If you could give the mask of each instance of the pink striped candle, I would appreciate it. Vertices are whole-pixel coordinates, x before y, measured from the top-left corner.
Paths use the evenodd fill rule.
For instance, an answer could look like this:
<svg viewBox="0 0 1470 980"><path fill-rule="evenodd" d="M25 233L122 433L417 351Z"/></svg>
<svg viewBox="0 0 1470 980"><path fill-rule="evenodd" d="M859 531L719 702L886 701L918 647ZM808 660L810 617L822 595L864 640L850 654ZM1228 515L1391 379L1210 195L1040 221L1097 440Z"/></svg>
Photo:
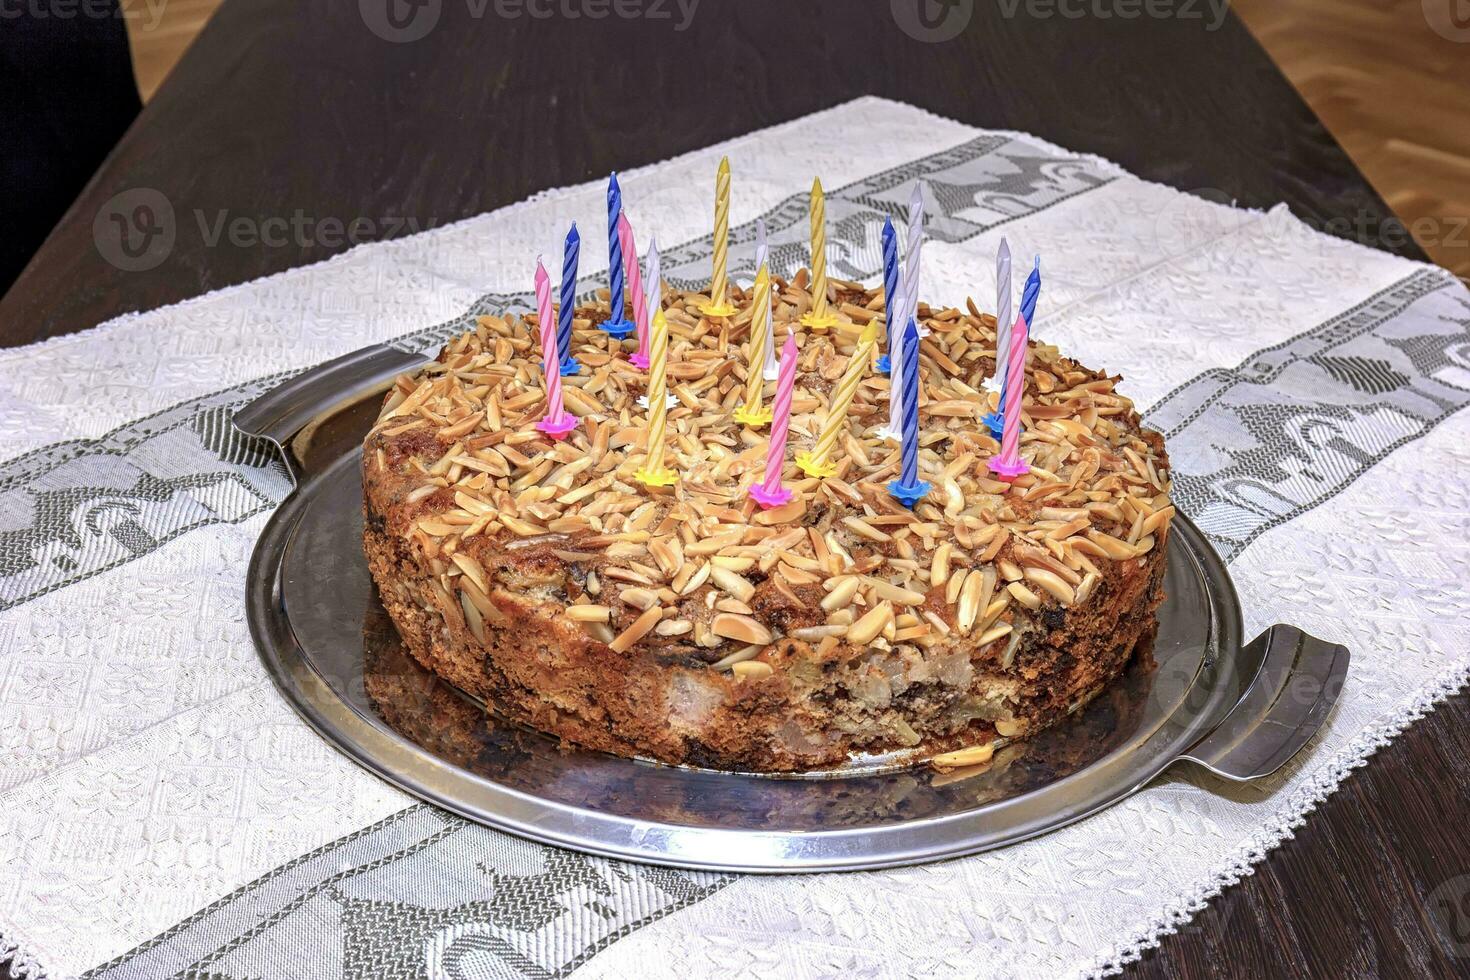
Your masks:
<svg viewBox="0 0 1470 980"><path fill-rule="evenodd" d="M625 213L620 212L618 220L618 235L625 265L629 290L632 296L638 351L644 350L646 345L649 325L648 316L647 297L642 287L642 281L634 237Z"/></svg>
<svg viewBox="0 0 1470 980"><path fill-rule="evenodd" d="M793 336L789 332L781 355L773 413L774 417L763 483L750 486L749 495L765 510L785 504L792 499L792 491L782 485L781 477L784 468L792 399L796 371L797 349Z"/></svg>
<svg viewBox="0 0 1470 980"><path fill-rule="evenodd" d="M661 308L660 262L656 236L651 236L648 257L648 279L644 307L647 324L641 333L637 352L629 356L630 364L641 370L648 370L650 365L650 338L652 330L652 318L655 312Z"/></svg>
<svg viewBox="0 0 1470 980"><path fill-rule="evenodd" d="M1012 329L1005 387L1004 420L1000 454L990 457L988 469L1004 480L1010 480L1029 472L1029 465L1020 457L1018 448L1021 431L1022 403L1025 385L1025 369L1028 352L1028 325L1023 314L1018 316Z"/></svg>
<svg viewBox="0 0 1470 980"><path fill-rule="evenodd" d="M555 440L563 439L578 423L578 418L564 410L557 335L557 323L552 310L550 279L538 256L535 284L541 345L543 349L543 373L547 391L547 411L535 427Z"/></svg>

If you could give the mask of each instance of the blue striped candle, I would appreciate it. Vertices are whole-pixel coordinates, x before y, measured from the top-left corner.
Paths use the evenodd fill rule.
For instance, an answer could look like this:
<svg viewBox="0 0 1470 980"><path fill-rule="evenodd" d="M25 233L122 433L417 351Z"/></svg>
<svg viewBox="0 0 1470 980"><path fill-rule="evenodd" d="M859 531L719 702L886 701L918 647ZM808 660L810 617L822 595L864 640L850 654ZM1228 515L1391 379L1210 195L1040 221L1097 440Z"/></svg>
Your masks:
<svg viewBox="0 0 1470 980"><path fill-rule="evenodd" d="M877 360L876 371L881 374L888 374L891 368L890 353L898 337L899 332L895 325L900 312L900 305L898 301L899 273L897 235L890 218L885 218L881 239L884 270L885 316L885 353Z"/></svg>
<svg viewBox="0 0 1470 980"><path fill-rule="evenodd" d="M918 414L919 362L918 352L919 338L916 320L911 317L904 329L901 341L901 353L898 371L903 411L901 434L901 476L888 485L889 493L907 507L911 508L931 490L930 484L918 478L918 445L919 437Z"/></svg>
<svg viewBox="0 0 1470 980"><path fill-rule="evenodd" d="M580 247L580 237L574 221L565 239L560 295L560 305L557 330L557 346L560 353L560 372L563 376L576 374L581 368L571 352L572 330L575 307L575 294Z"/></svg>
<svg viewBox="0 0 1470 980"><path fill-rule="evenodd" d="M620 187L615 172L610 177L607 194L609 255L609 296L610 314L609 319L600 324L601 328L615 339L620 340L635 330L635 325L627 319L624 307L624 266L620 239L618 233L618 218L622 211Z"/></svg>
<svg viewBox="0 0 1470 980"><path fill-rule="evenodd" d="M1029 330L1034 333L1035 323L1035 311L1041 285L1040 266L1039 254L1035 259L1035 265L1024 286L1020 306L1020 315L1025 319Z"/></svg>

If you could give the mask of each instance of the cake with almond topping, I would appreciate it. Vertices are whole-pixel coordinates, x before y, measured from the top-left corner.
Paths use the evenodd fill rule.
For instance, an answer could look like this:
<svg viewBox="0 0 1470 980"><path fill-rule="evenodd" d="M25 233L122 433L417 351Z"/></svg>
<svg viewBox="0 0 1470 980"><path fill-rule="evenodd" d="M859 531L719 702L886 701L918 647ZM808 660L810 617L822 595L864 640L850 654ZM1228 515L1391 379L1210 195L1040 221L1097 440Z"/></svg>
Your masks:
<svg viewBox="0 0 1470 980"><path fill-rule="evenodd" d="M1137 644L1151 633L1162 590L1172 504L1162 436L1145 428L1115 377L1085 368L1046 344L1030 343L1021 449L1031 473L1003 483L985 468L998 445L980 421L997 403L983 383L994 371L995 320L975 309L920 307L920 471L935 489L910 511L888 494L900 451L879 436L888 418L888 377L866 374L833 457L838 474L819 481L788 464L789 504L765 511L749 498L748 487L761 479L769 433L738 424L751 296L734 289L735 316L705 319L700 294L665 292L661 303L670 327L666 461L681 477L672 488L647 488L632 476L645 461L647 373L629 363L632 338L620 343L596 327L609 314L606 302L578 309L573 344L581 372L563 379L566 407L581 423L564 441L553 441L533 425L545 409L535 318L482 317L422 372L396 380L364 445L365 549L382 601L414 658L507 718L581 747L673 764L741 771L802 771L840 766L857 756L899 752L946 767L981 763L998 744L1042 730L1086 702L1121 673ZM844 322L820 333L799 324L812 299L802 272L792 281L773 279L775 337L794 333L799 349L788 455L810 448L863 326L883 312L883 292L833 280L828 300Z"/></svg>

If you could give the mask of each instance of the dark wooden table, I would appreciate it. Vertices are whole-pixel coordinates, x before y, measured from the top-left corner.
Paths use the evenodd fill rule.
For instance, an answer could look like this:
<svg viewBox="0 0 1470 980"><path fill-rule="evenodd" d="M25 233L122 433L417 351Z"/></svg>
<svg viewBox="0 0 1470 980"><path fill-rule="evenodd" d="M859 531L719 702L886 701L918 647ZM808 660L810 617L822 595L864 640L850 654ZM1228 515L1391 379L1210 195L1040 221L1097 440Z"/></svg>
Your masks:
<svg viewBox="0 0 1470 980"><path fill-rule="evenodd" d="M225 4L0 305L0 344L27 343L327 257L346 242L291 234L272 247L213 239L193 216L368 219L375 234L398 234L506 205L545 187L577 182L684 152L866 94L893 97L972 124L1028 130L1069 148L1103 154L1145 177L1261 207L1285 200L1305 220L1420 258L1416 245L1381 229L1391 212L1232 14L1217 26L1202 2L1163 18L1036 17L1047 5L954 1L925 25L909 0L753 1L698 4L687 26L676 0L631 0L640 18L498 17L496 1L421 0L404 32L416 35L437 10L437 22L418 40L389 43L367 27L357 2L237 1ZM1435 889L1470 870L1470 852L1460 828L1470 808L1470 701L1462 694L1413 727L1347 783L1281 848L1129 971L1138 976L1445 976L1470 969L1470 911L1437 909ZM162 193L176 214L173 246L151 269L94 241L94 223L117 194ZM576 11L595 12L600 0L569 0ZM950 41L922 40L962 24Z"/></svg>

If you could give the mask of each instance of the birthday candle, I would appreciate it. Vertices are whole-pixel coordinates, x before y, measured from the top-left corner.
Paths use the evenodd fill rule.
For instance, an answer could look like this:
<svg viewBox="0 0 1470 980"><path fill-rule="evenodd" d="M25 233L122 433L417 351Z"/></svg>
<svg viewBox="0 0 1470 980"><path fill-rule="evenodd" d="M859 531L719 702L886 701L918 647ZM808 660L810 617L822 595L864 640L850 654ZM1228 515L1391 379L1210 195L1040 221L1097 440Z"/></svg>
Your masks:
<svg viewBox="0 0 1470 980"><path fill-rule="evenodd" d="M920 266L920 254L923 237L923 224L924 204L921 183L917 183L911 196L909 208L910 216L907 231L907 250L904 263L902 288L906 306L897 322L904 324L910 319L916 319L919 290ZM928 329L921 324L918 331L921 337L929 335Z"/></svg>
<svg viewBox="0 0 1470 980"><path fill-rule="evenodd" d="M829 311L827 295L828 283L826 268L825 222L825 196L819 179L814 179L810 197L810 237L812 281L811 285L812 307L801 319L801 323L816 330L826 330L840 321Z"/></svg>
<svg viewBox="0 0 1470 980"><path fill-rule="evenodd" d="M1039 254L1035 259L1035 264L1023 287L1023 293L1020 304L1020 315L1024 318L1029 330L1035 321L1035 311L1041 286L1040 265Z"/></svg>
<svg viewBox="0 0 1470 980"><path fill-rule="evenodd" d="M731 177L728 158L723 157L717 170L715 212L715 222L713 234L713 265L710 289L711 301L707 306L701 307L701 312L710 317L726 317L735 314L735 309L726 299L727 279L728 222L729 218Z"/></svg>
<svg viewBox="0 0 1470 980"><path fill-rule="evenodd" d="M796 369L797 349L794 338L789 332L781 356L774 407L774 420L768 450L763 483L752 485L750 495L765 509L779 506L791 500L792 491L782 485L781 479L784 463Z"/></svg>
<svg viewBox="0 0 1470 980"><path fill-rule="evenodd" d="M641 349L647 344L648 320L647 298L643 288L635 241L630 225L625 214L620 213L618 221L618 235L627 273L628 289L632 296L636 331L639 348Z"/></svg>
<svg viewBox="0 0 1470 980"><path fill-rule="evenodd" d="M756 245L755 258L757 269L768 267L768 258L769 254L766 227L763 219L759 218L756 221ZM767 381L777 380L778 370L775 358L774 330L768 330L766 336L763 377Z"/></svg>
<svg viewBox="0 0 1470 980"><path fill-rule="evenodd" d="M866 370L871 362L872 353L877 341L877 323L871 320L865 329L840 381L832 393L831 402L820 433L811 451L798 455L797 463L809 476L824 478L835 474L837 468L827 461L839 435L845 429L847 411Z"/></svg>
<svg viewBox="0 0 1470 980"><path fill-rule="evenodd" d="M645 316L649 323L641 332L638 352L630 356L629 361L640 370L647 370L649 366L651 322L651 311L658 311L662 303L660 260L656 237L651 237L648 258L648 277L646 285Z"/></svg>
<svg viewBox="0 0 1470 980"><path fill-rule="evenodd" d="M762 409L764 355L770 330L770 283L767 268L763 266L759 269L755 282L746 372L745 403L734 414L735 420L746 426L760 426L771 420L771 413Z"/></svg>
<svg viewBox="0 0 1470 980"><path fill-rule="evenodd" d="M1025 385L1025 368L1027 353L1028 324L1023 313L1017 317L1013 325L1004 394L1004 428L1001 443L1001 452L988 460L988 469L1005 479L1011 479L1029 471L1029 465L1020 457L1018 447L1021 430L1022 403Z"/></svg>
<svg viewBox="0 0 1470 980"><path fill-rule="evenodd" d="M545 416L536 424L538 429L556 439L562 439L577 423L577 418L564 411L557 339L557 327L553 314L549 277L539 256L534 280L537 303L539 331L543 357L543 372L547 391Z"/></svg>
<svg viewBox="0 0 1470 980"><path fill-rule="evenodd" d="M1012 287L1011 256L1007 240L1002 236L996 257L996 306L997 340L995 374L990 389L998 391L1001 387L1008 358L1011 331L1011 311Z"/></svg>
<svg viewBox="0 0 1470 980"><path fill-rule="evenodd" d="M901 303L899 296L899 269L897 253L897 235L890 218L885 218L881 240L884 269L885 331L885 354L879 358L877 369L879 373L888 374L891 368L891 355L900 337L900 328L895 325Z"/></svg>
<svg viewBox="0 0 1470 980"><path fill-rule="evenodd" d="M615 339L620 339L632 331L633 325L627 321L624 308L624 270L621 244L618 231L619 217L622 211L620 187L615 172L610 176L607 194L609 258L610 317L599 326Z"/></svg>
<svg viewBox="0 0 1470 980"><path fill-rule="evenodd" d="M918 408L919 381L918 366L918 345L919 339L916 321L911 318L904 329L901 342L903 348L901 376L899 382L904 403L904 417L901 442L901 476L889 484L889 492L902 503L910 508L931 490L929 484L918 479ZM901 372L895 372L896 378Z"/></svg>
<svg viewBox="0 0 1470 980"><path fill-rule="evenodd" d="M669 486L677 481L677 474L664 467L667 404L666 395L666 376L669 330L663 311L661 307L655 309L652 317L650 367L648 388L649 418L647 437L647 455L643 467L635 473L635 477L648 486Z"/></svg>
<svg viewBox="0 0 1470 980"><path fill-rule="evenodd" d="M557 331L557 347L561 361L559 370L562 375L576 374L580 366L571 353L572 330L575 307L575 293L580 246L580 237L574 221L565 239L560 294L560 307Z"/></svg>

